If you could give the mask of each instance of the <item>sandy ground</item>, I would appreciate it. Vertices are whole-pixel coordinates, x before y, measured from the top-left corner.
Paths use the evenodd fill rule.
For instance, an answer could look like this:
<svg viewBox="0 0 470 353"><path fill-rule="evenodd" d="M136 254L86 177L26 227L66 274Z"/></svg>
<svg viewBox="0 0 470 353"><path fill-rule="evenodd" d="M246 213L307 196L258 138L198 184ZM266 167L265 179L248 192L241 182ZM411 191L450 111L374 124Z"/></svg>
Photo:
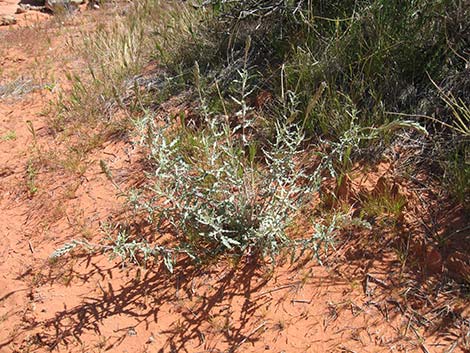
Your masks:
<svg viewBox="0 0 470 353"><path fill-rule="evenodd" d="M326 268L309 261L279 263L275 267L246 262L235 265L226 260L203 269L187 264L179 265L172 276L159 266L146 269L126 266L105 256L83 253L55 262L48 260L52 252L72 239L85 238L97 242L102 238L101 226L122 211L122 202L113 186L100 171L99 161L104 159L123 186L130 184L140 157L128 141L108 141L87 157L89 166L82 175L70 174L54 166L54 152L66 147L67 142L54 136L47 125L54 112L50 104L59 94L51 86L66 87L65 73L77 69L81 62L67 51L66 41L80 21L65 28L46 15L32 26L26 19L21 25L0 30L0 86L18 80L32 80L25 92L0 98L0 352L233 352L445 352L455 341L452 331L445 337L423 331L401 306L398 290L386 287L390 277L400 272L401 266L395 253L357 248L355 252L339 250L344 258L351 258L350 265L338 264ZM0 1L0 13L11 10L16 4ZM458 346L452 352L464 352ZM94 19L82 14L89 22ZM365 275L371 280L364 284Z"/></svg>
<svg viewBox="0 0 470 353"><path fill-rule="evenodd" d="M0 16L5 15L11 15L15 14L18 4L18 0L0 0Z"/></svg>

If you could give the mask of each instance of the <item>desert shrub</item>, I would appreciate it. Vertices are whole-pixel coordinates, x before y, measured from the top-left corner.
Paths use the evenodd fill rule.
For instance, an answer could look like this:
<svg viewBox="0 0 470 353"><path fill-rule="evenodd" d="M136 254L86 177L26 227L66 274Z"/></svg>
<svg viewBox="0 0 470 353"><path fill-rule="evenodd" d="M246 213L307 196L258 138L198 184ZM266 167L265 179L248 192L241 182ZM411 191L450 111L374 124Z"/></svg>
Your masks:
<svg viewBox="0 0 470 353"><path fill-rule="evenodd" d="M195 257L200 257L230 252L238 254L251 253L260 253L264 255L274 255L289 241L285 233L290 219L312 189L307 176L295 162L295 157L300 151L303 135L297 128L277 123L277 139L265 150L261 151L262 157L255 157L258 153L255 141L243 143L237 133L242 127L231 128L228 122L210 116L201 131L179 131L176 135L171 133L171 125L150 123L150 159L153 164L148 192L151 196L135 206L147 214L152 223L157 222L164 225L168 222L179 240L181 246Z"/></svg>
<svg viewBox="0 0 470 353"><path fill-rule="evenodd" d="M298 210L311 196L319 184L320 173L308 176L298 158L305 144L305 135L300 127L288 121L288 115L278 116L275 125L275 139L262 142L257 139L253 125L255 118L249 114L250 110L245 100L249 85L249 73L240 71L238 99L234 98L238 108L231 117L208 107L198 64L193 71L199 97L199 106L202 122L195 126L187 124L185 115L168 119L147 118L138 125L146 129L145 136L141 141L149 154L151 169L147 174L147 187L134 195L140 195L129 199L137 213L146 217L148 222L173 233L177 242L170 245L170 254L182 252L199 261L222 254L229 254L237 256L248 255L274 258L284 247L295 244L285 232ZM168 268L171 261L165 261Z"/></svg>

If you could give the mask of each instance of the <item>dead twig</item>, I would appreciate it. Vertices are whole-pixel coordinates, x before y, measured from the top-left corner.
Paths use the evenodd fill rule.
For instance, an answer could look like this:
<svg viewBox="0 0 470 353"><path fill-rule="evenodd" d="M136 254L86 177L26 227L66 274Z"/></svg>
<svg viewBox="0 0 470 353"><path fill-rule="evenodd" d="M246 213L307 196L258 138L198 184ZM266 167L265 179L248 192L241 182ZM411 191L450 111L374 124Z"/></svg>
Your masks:
<svg viewBox="0 0 470 353"><path fill-rule="evenodd" d="M32 245L31 241L28 241L29 248L32 254L34 254L34 249Z"/></svg>
<svg viewBox="0 0 470 353"><path fill-rule="evenodd" d="M300 299L292 299L291 302L292 304L299 303L311 304L312 300Z"/></svg>
<svg viewBox="0 0 470 353"><path fill-rule="evenodd" d="M293 288L297 286L298 283L294 283L296 284L290 284L277 287L273 289L262 292L253 298L254 299L258 299L268 294L270 294L277 291L289 288Z"/></svg>
<svg viewBox="0 0 470 353"><path fill-rule="evenodd" d="M229 352L232 353L233 353L238 349L257 332L261 329L266 325L266 322L264 322L258 326L247 335L246 334L245 338L238 343L233 347L231 348Z"/></svg>

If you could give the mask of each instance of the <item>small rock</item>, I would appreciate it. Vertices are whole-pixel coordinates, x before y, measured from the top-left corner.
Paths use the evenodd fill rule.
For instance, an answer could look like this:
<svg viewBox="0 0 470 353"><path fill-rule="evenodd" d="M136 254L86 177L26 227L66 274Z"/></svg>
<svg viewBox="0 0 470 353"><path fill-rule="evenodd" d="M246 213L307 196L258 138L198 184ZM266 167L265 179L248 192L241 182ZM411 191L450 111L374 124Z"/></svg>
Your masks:
<svg viewBox="0 0 470 353"><path fill-rule="evenodd" d="M0 18L0 25L3 26L13 25L17 23L17 21L15 17L10 15L5 15Z"/></svg>
<svg viewBox="0 0 470 353"><path fill-rule="evenodd" d="M42 12L45 8L45 6L36 6L28 4L19 4L17 10L16 9L16 14L21 14L30 11L38 11Z"/></svg>
<svg viewBox="0 0 470 353"><path fill-rule="evenodd" d="M79 4L78 5L78 1L66 0L46 0L45 3L45 8L49 10L54 13L70 13L77 9Z"/></svg>
<svg viewBox="0 0 470 353"><path fill-rule="evenodd" d="M100 7L97 0L89 0L88 4L87 5L87 9L96 10L98 10Z"/></svg>
<svg viewBox="0 0 470 353"><path fill-rule="evenodd" d="M19 4L18 8L16 10L16 14L20 14L25 13L29 10L30 5L28 4Z"/></svg>

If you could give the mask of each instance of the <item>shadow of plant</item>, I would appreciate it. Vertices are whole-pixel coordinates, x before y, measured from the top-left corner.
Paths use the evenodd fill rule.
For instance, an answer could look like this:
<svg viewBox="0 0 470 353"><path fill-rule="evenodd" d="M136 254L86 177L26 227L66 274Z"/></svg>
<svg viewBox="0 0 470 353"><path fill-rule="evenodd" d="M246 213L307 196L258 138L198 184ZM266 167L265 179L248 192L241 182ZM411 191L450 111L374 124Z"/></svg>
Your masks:
<svg viewBox="0 0 470 353"><path fill-rule="evenodd" d="M246 335L251 329L256 311L266 298L254 300L251 295L260 290L268 281L257 263L243 263L222 271L197 268L188 262L181 262L172 275L162 266L144 270L138 269L134 272L136 276L116 289L109 281L106 286L100 287L102 294L98 296L94 295L84 296L80 304L55 313L54 317L40 323L34 322L26 330L41 328L42 332L36 335L38 345L54 349L61 345L68 346L74 339L80 343L82 335L88 332L101 334L100 327L104 320L124 315L129 318L135 319L137 323L130 327L125 327L114 331L121 336L113 342L107 342L110 348L118 345L128 336L143 326L147 328L152 323L160 324L164 320L160 334L166 337L164 345L169 347L174 351L183 352L188 351L187 344L195 342L204 343L207 330L217 331L222 341L229 347L235 347L242 342L256 341L257 335ZM75 281L87 282L90 278L98 275L103 279L112 280L112 273L119 266L100 268L88 259L84 259L92 269L86 274L74 273ZM172 311L177 311L179 319L175 322L166 322L165 316ZM216 324L214 320L215 316L220 317L224 316L231 324L226 326ZM233 300L243 304L237 306L237 310L231 310L230 305ZM57 276L48 279L52 283L61 277Z"/></svg>

